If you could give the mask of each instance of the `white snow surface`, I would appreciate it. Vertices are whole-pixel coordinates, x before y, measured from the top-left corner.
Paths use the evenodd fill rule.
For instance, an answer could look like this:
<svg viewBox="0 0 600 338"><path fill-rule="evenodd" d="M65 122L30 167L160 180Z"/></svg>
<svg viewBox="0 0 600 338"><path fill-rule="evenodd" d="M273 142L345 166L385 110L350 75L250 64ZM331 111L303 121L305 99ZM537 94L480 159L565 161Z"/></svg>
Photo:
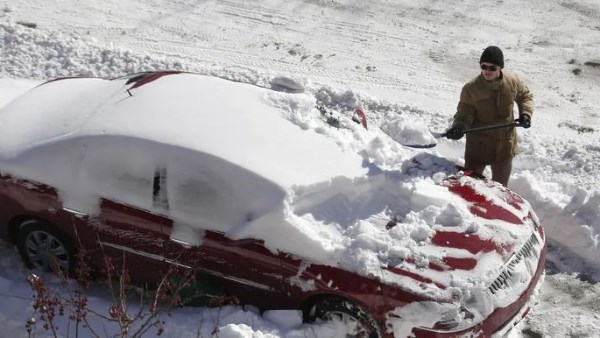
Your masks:
<svg viewBox="0 0 600 338"><path fill-rule="evenodd" d="M519 130L521 153L516 157L509 187L527 199L540 218L550 243L546 279L537 304L523 322L508 335L512 337L600 337L600 317L600 190L597 184L600 165L599 97L600 63L597 52L600 47L600 3L590 0L561 2L531 1L524 3L512 0L483 5L475 0L456 3L417 1L407 3L388 1L353 2L315 1L196 2L192 1L140 3L127 1L50 1L17 0L0 4L0 106L43 81L58 76L95 76L116 77L137 71L167 69L192 71L264 87L286 87L295 92L304 90L299 101L286 100L286 94L277 95L270 101L303 131L334 140L340 150L358 155L385 170L402 170L405 174L402 180L354 178L352 183L365 189L348 191L345 177L294 190L296 222L315 225L315 200L308 198L302 214L302 197L316 191L328 193L321 197L327 211L357 209L376 187L383 190L382 199L404 199L409 202L395 210L410 221L408 239L426 238L431 222L471 226L466 212L449 203L445 194L435 188L453 163L462 164L464 141L435 140L427 130L442 132L449 125L462 85L478 73L477 61L483 47L494 43L504 49L507 70L517 72L533 91L536 104L532 129ZM219 337L337 337L344 328L340 323L305 325L296 311L271 311L261 315L255 309L230 307L220 309L190 308L177 309L166 321L164 337L209 336L217 328ZM31 298L18 257L4 242L0 286L3 301L0 310L5 337L28 336L23 324L31 314ZM356 245L390 249L390 243L368 227L388 212L359 209L356 219L368 219L344 230L346 237L339 237L340 228L330 227L306 237L320 240L307 241L297 250L352 248ZM369 131L353 124L341 130L314 122L311 107L315 100L350 116L355 106L362 106L368 115ZM29 145L3 135L1 147L4 153ZM362 261L345 262L355 268L366 267L380 258L351 252ZM99 291L90 303L105 313L111 301ZM415 151L395 143L439 143L429 151ZM352 238L353 233L362 234L355 243L338 242L338 238ZM98 319L95 323L110 333L117 329ZM38 125L34 136L43 138L46 125ZM339 225L342 214L321 214L335 219ZM38 326L37 336L52 336ZM369 201L375 205L385 205L387 201ZM426 322L432 319L415 317L415 321ZM412 193L418 187L425 193Z"/></svg>

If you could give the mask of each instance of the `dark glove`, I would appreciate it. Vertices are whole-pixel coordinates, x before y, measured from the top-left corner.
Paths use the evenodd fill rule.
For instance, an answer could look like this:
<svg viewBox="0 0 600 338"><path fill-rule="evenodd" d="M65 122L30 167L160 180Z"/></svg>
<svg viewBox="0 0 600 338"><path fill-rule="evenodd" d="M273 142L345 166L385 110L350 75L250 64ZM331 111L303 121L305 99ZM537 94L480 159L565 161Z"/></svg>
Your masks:
<svg viewBox="0 0 600 338"><path fill-rule="evenodd" d="M518 121L520 126L521 126L524 128L530 128L531 126L531 119L529 115L525 114L521 114L519 117Z"/></svg>
<svg viewBox="0 0 600 338"><path fill-rule="evenodd" d="M447 130L445 134L447 138L454 140L458 140L462 138L464 135L464 128L460 126L454 126Z"/></svg>

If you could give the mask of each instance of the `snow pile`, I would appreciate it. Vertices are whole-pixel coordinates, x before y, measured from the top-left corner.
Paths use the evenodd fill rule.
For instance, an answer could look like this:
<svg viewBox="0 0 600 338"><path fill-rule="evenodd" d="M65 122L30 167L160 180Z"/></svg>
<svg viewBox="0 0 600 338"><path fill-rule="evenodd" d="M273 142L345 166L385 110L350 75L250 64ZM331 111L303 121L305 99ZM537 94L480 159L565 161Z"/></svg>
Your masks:
<svg viewBox="0 0 600 338"><path fill-rule="evenodd" d="M588 263L592 264L591 269L586 269L593 279L600 281L600 192L590 192L571 184L562 183L546 182L528 172L524 172L513 179L514 190L530 202L540 218L544 227L551 238L567 248L574 253L584 258Z"/></svg>
<svg viewBox="0 0 600 338"><path fill-rule="evenodd" d="M25 27L13 21L9 15L4 17L0 16L0 74L7 77L46 80L58 77L81 76L112 78L143 71L174 70L192 71L197 73L225 78L240 82L251 83L266 87L277 77L269 74L261 74L248 68L231 66L227 67L216 63L187 62L175 57L167 57L136 52L100 43L92 37L54 32L49 33ZM300 90L295 80L289 81L280 80L295 90Z"/></svg>
<svg viewBox="0 0 600 338"><path fill-rule="evenodd" d="M401 116L388 120L381 125L381 129L388 135L389 135L396 141L401 144L410 145L418 145L435 144L436 141L432 134L423 131L427 131L427 127L423 121L412 119L409 120L402 116Z"/></svg>
<svg viewBox="0 0 600 338"><path fill-rule="evenodd" d="M0 31L3 37L0 41L0 53L3 61L0 65L0 73L14 77L22 77L26 74L27 78L40 79L45 79L63 76L89 76L112 77L116 74L121 75L142 70L181 69L183 65L176 61L158 57L151 57L147 55L137 55L128 51L111 48L102 48L94 44L93 39L74 35L66 35L54 32L49 35L34 29L29 29L10 21L0 22Z"/></svg>

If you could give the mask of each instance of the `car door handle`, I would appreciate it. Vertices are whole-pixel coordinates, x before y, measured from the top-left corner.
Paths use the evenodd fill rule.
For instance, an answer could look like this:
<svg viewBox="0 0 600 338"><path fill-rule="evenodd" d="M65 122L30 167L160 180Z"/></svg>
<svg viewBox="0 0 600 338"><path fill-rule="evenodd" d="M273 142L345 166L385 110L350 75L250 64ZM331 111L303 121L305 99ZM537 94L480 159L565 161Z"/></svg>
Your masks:
<svg viewBox="0 0 600 338"><path fill-rule="evenodd" d="M65 207L62 208L62 209L67 212L74 214L76 216L84 217L89 215L88 214L83 212L77 211L77 210Z"/></svg>

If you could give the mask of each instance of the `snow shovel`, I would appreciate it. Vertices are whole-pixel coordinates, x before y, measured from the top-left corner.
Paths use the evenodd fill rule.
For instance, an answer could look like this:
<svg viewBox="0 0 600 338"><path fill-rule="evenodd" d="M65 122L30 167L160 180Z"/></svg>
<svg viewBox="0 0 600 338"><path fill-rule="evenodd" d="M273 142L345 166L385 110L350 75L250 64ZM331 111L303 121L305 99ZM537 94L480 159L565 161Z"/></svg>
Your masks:
<svg viewBox="0 0 600 338"><path fill-rule="evenodd" d="M508 122L497 124L492 125L473 128L464 130L463 133L465 134L469 133L482 131L487 130L497 129L509 127L519 127L521 126L518 121L519 120L515 120L512 122ZM447 136L447 132L441 133L430 132L436 138L448 137Z"/></svg>
<svg viewBox="0 0 600 338"><path fill-rule="evenodd" d="M517 127L522 126L518 123L518 119L512 122L508 122L486 126L467 129L462 132L466 133L477 132L481 131L510 127ZM417 144L406 144L396 141L406 147L423 149L435 147L438 144L434 142L431 143ZM442 133L438 133L430 131L429 133L434 137L432 138L438 139L443 137L447 137L447 132ZM380 128L383 132L387 134L381 127Z"/></svg>

